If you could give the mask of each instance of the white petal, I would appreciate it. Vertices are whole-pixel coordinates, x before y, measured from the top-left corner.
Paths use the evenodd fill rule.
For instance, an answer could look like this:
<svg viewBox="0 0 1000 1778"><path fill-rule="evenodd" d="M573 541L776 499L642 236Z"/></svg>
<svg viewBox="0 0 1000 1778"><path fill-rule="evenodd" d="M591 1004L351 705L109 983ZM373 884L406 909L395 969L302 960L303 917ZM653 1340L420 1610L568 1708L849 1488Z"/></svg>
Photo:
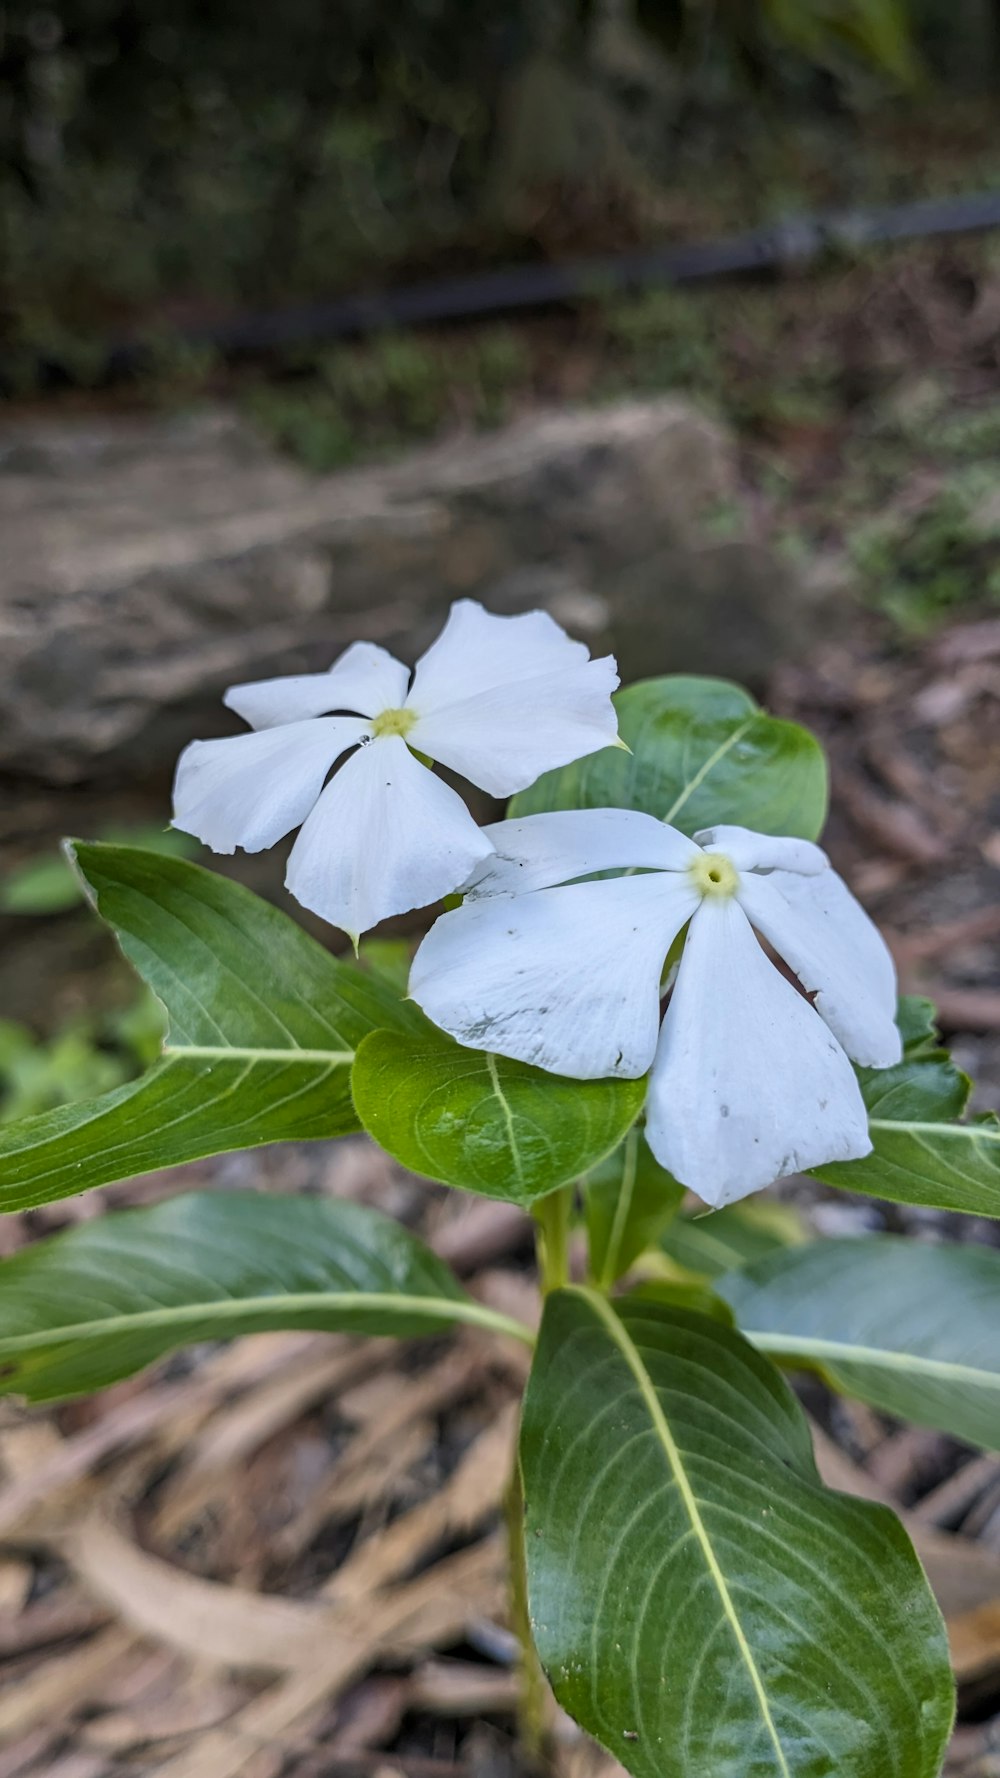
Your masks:
<svg viewBox="0 0 1000 1778"><path fill-rule="evenodd" d="M550 812L491 824L483 829L496 851L477 871L466 892L473 896L529 892L612 868L639 868L682 871L692 857L698 857L698 848L682 834L646 813L620 809L597 809Z"/></svg>
<svg viewBox="0 0 1000 1778"><path fill-rule="evenodd" d="M407 692L409 669L381 647L365 642L352 644L326 672L282 677L235 685L226 692L223 702L258 730L268 728L335 711L349 711L372 717L385 709L403 707Z"/></svg>
<svg viewBox="0 0 1000 1778"><path fill-rule="evenodd" d="M697 832L695 839L704 849L724 853L740 871L769 871L775 869L815 876L829 867L827 855L815 844L798 838L766 836L740 826L722 824Z"/></svg>
<svg viewBox="0 0 1000 1778"><path fill-rule="evenodd" d="M656 1047L661 967L674 937L698 903L684 876L655 874L555 888L521 896L470 901L439 919L416 953L410 977L410 995L436 1023L468 1047L494 1051L574 1078L637 1077L648 1069Z"/></svg>
<svg viewBox="0 0 1000 1778"><path fill-rule="evenodd" d="M494 796L505 797L529 786L544 772L614 744L617 739L617 717L610 698L619 681L612 656L526 677L524 668L516 680L484 689L469 697L462 696L463 687L456 688L456 701L426 715L415 696L408 702L419 718L408 735L411 746L459 773Z"/></svg>
<svg viewBox="0 0 1000 1778"><path fill-rule="evenodd" d="M368 742L352 757L324 791L296 841L289 858L285 885L300 903L356 938L385 918L427 905L457 888L491 849L459 795L414 758L401 738L388 735Z"/></svg>
<svg viewBox="0 0 1000 1778"><path fill-rule="evenodd" d="M691 923L674 991L664 1020L647 1098L646 1137L659 1162L713 1207L729 1203L789 1173L831 1161L859 1158L871 1152L866 1115L857 1080L845 1053L817 1014L767 959L736 900L705 899Z"/></svg>
<svg viewBox="0 0 1000 1778"><path fill-rule="evenodd" d="M901 1038L896 1025L896 975L891 955L878 930L839 876L830 868L818 876L804 877L778 870L765 877L743 875L737 897L751 921L795 973L807 993L815 995L815 1007L856 1062L873 1067L893 1066L902 1056Z"/></svg>
<svg viewBox="0 0 1000 1778"><path fill-rule="evenodd" d="M336 717L288 724L279 729L191 743L180 756L175 777L173 826L196 836L218 853L232 853L238 845L250 853L269 847L302 822L316 802L332 763L368 731L362 718Z"/></svg>
<svg viewBox="0 0 1000 1778"><path fill-rule="evenodd" d="M496 687L563 667L585 664L590 657L586 645L572 640L546 612L535 611L513 616L496 616L477 602L465 599L453 603L442 633L418 661L408 702L423 714L430 715L446 705Z"/></svg>

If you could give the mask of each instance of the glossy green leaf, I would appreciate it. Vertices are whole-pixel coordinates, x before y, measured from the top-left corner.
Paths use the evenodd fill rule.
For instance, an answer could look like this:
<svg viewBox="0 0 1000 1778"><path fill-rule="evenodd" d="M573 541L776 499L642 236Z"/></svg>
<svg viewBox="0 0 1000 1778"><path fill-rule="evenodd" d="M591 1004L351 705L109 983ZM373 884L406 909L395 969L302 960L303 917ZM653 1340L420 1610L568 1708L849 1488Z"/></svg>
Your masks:
<svg viewBox="0 0 1000 1778"><path fill-rule="evenodd" d="M632 754L611 747L543 777L511 801L511 816L557 809L615 806L637 809L655 815L689 834L716 823L732 822L766 833L817 838L826 817L827 773L823 752L815 738L797 724L767 715L743 689L725 680L674 676L640 682L615 695L620 731Z"/></svg>
<svg viewBox="0 0 1000 1778"><path fill-rule="evenodd" d="M934 1003L925 997L908 995L899 997L896 1020L903 1042L906 1057L915 1058L932 1054L943 1055L940 1034L937 1027L937 1012Z"/></svg>
<svg viewBox="0 0 1000 1778"><path fill-rule="evenodd" d="M936 1427L970 1443L1000 1451L1000 1251L980 1245L927 1245L908 1238L888 1236L853 1240L824 1240L776 1254L716 1282L716 1290L730 1303L748 1340L782 1363L819 1367L838 1390L907 1420Z"/></svg>
<svg viewBox="0 0 1000 1778"><path fill-rule="evenodd" d="M573 1288L549 1296L526 1398L521 1441L529 1602L537 1647L558 1699L573 1717L638 1778L938 1778L952 1720L952 1690L944 1626L906 1534L888 1509L827 1491L818 1478L803 1412L775 1369L741 1337L715 1320L630 1298L616 1311L598 1294Z"/></svg>
<svg viewBox="0 0 1000 1778"><path fill-rule="evenodd" d="M557 1187L580 1177L619 1144L642 1106L646 1080L573 1081L502 1057L462 1047L429 1027L417 1038L380 1030L360 1043L353 1073L354 1100L362 1123L378 1143L405 1166L432 1179L527 1206Z"/></svg>
<svg viewBox="0 0 1000 1778"><path fill-rule="evenodd" d="M584 1180L584 1197L591 1277L606 1290L622 1276L646 1249L652 1246L675 1215L684 1196L684 1189L654 1158L638 1126L633 1126L622 1144Z"/></svg>
<svg viewBox="0 0 1000 1778"><path fill-rule="evenodd" d="M645 1279L628 1293L628 1303L648 1302L668 1308L691 1311L719 1320L728 1327L735 1327L735 1319L731 1306L705 1282L693 1279L680 1282L655 1278Z"/></svg>
<svg viewBox="0 0 1000 1778"><path fill-rule="evenodd" d="M917 1000L901 1002L900 1020L907 1043L901 1064L888 1070L859 1070L874 1152L863 1160L828 1164L811 1171L829 1184L883 1199L1000 1218L1000 1123L994 1114L963 1121L971 1082L937 1043L930 1002Z"/></svg>
<svg viewBox="0 0 1000 1778"><path fill-rule="evenodd" d="M99 912L113 929L125 954L166 1007L170 1026L163 1057L146 1075L110 1092L0 1129L0 1210L15 1210L53 1200L118 1179L224 1151L281 1140L337 1136L358 1128L348 1086L356 1044L373 1028L384 1025L406 1028L420 1023L416 1009L404 1006L388 985L350 965L336 961L288 917L237 884L183 860L98 843L75 846L75 860Z"/></svg>
<svg viewBox="0 0 1000 1778"><path fill-rule="evenodd" d="M701 1209L679 1216L659 1237L660 1252L685 1271L713 1279L771 1253L805 1241L807 1236L797 1213L789 1206L765 1198L725 1207L708 1213Z"/></svg>
<svg viewBox="0 0 1000 1778"><path fill-rule="evenodd" d="M146 1209L107 1215L31 1246L0 1264L0 1390L39 1400L97 1390L187 1343L277 1329L310 1329L410 1336L441 1331L460 1321L532 1337L516 1323L470 1300L444 1263L405 1229L373 1210L347 1202L246 1193L185 1195Z"/></svg>

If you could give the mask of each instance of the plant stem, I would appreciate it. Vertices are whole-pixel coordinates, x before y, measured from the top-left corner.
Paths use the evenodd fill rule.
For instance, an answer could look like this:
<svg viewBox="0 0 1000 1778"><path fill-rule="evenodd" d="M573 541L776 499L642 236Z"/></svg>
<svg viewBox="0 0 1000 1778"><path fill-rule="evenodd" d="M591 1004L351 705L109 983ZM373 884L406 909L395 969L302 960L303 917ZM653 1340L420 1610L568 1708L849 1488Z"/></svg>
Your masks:
<svg viewBox="0 0 1000 1778"><path fill-rule="evenodd" d="M635 1189L638 1161L639 1130L634 1124L625 1139L621 1183L600 1278L591 1279L595 1286L605 1295L609 1294L619 1274L619 1258L623 1236L631 1209Z"/></svg>
<svg viewBox="0 0 1000 1778"><path fill-rule="evenodd" d="M516 1451L505 1499L505 1512L509 1551L509 1588L511 1625L519 1645L518 1670L519 1681L518 1718L522 1750L530 1761L540 1760L544 1752L548 1725L548 1686L535 1649L531 1629L528 1596L525 1533L525 1504L518 1456Z"/></svg>
<svg viewBox="0 0 1000 1778"><path fill-rule="evenodd" d="M569 1237L573 1200L573 1187L567 1186L545 1197L533 1209L539 1232L538 1249L541 1288L544 1295L567 1284L569 1280Z"/></svg>
<svg viewBox="0 0 1000 1778"><path fill-rule="evenodd" d="M505 1499L505 1513L509 1551L509 1581L511 1625L519 1645L519 1687L518 1716L522 1748L529 1762L542 1760L548 1728L548 1687L533 1641L529 1612L525 1533L525 1504L518 1456L516 1451ZM546 1295L569 1282L569 1237L575 1189L570 1185L548 1195L534 1207L541 1289Z"/></svg>

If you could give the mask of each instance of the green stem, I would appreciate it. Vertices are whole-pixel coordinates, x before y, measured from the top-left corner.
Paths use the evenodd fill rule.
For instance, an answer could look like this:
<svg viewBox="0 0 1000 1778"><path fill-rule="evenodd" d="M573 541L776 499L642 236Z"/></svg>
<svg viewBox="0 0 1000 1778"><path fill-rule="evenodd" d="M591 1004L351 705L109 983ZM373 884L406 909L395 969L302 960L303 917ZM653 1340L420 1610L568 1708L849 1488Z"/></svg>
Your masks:
<svg viewBox="0 0 1000 1778"><path fill-rule="evenodd" d="M619 1257L623 1238L632 1206L637 1174L639 1135L638 1127L634 1125L625 1138L623 1157L622 1178L603 1266L600 1277L591 1279L595 1286L605 1294L609 1294L619 1275Z"/></svg>
<svg viewBox="0 0 1000 1778"><path fill-rule="evenodd" d="M525 1533L525 1504L518 1456L516 1452L505 1501L505 1512L509 1549L510 1601L511 1624L519 1645L519 1694L518 1713L522 1749L530 1762L542 1760L548 1727L548 1688L533 1642L529 1612ZM575 1189L570 1185L548 1195L534 1207L541 1289L545 1295L569 1283L569 1240Z"/></svg>
<svg viewBox="0 0 1000 1778"><path fill-rule="evenodd" d="M544 1295L569 1283L569 1239L573 1200L573 1186L567 1186L545 1197L533 1209L539 1232L538 1245L541 1289Z"/></svg>
<svg viewBox="0 0 1000 1778"><path fill-rule="evenodd" d="M516 1451L505 1499L505 1513L509 1550L509 1588L511 1625L519 1645L518 1671L519 1683L518 1718L522 1750L530 1761L539 1761L544 1753L548 1723L548 1688L535 1648L531 1628L528 1595L525 1532L525 1503L518 1455Z"/></svg>

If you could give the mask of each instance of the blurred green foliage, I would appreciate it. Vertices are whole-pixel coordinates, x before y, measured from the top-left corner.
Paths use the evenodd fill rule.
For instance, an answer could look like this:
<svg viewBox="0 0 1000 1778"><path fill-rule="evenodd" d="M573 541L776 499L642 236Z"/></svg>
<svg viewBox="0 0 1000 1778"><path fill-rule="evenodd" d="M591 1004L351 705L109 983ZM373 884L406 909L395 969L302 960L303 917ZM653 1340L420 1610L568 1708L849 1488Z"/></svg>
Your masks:
<svg viewBox="0 0 1000 1778"><path fill-rule="evenodd" d="M846 74L851 65L869 67L889 82L905 86L916 84L922 70L914 39L914 10L907 0L728 0L710 9L693 0L634 0L634 14L639 25L670 52L703 45L713 34L728 54L735 57L757 81L774 80L775 61L783 55L797 55L806 65Z"/></svg>
<svg viewBox="0 0 1000 1778"><path fill-rule="evenodd" d="M915 512L900 511L862 523L848 535L849 552L868 602L886 615L906 634L921 635L960 606L1000 604L1000 506L995 499L996 467L985 482L982 472L948 478Z"/></svg>
<svg viewBox="0 0 1000 1778"><path fill-rule="evenodd" d="M162 1006L151 993L144 990L125 1010L100 1016L82 1016L67 1023L50 1039L41 1039L22 1023L0 1019L0 1121L15 1120L109 1090L142 1072L156 1060L162 1044L165 1022Z"/></svg>
<svg viewBox="0 0 1000 1778"><path fill-rule="evenodd" d="M780 312L770 289L652 291L640 297L591 302L575 330L496 324L448 333L382 334L366 342L342 346L299 364L298 374L246 381L242 396L248 413L271 438L309 468L321 472L379 458L456 426L479 429L498 425L540 400L588 398L599 401L675 389L691 393L742 428L807 422L827 415L838 370L835 358L814 347L807 362L782 365Z"/></svg>
<svg viewBox="0 0 1000 1778"><path fill-rule="evenodd" d="M51 850L32 858L5 873L0 880L0 913L40 916L60 913L79 906L83 897L83 890L73 868L62 851ZM130 844L174 856L191 857L196 855L199 846L190 836L172 828L134 823L127 826L113 826L102 830L99 837L112 843Z"/></svg>
<svg viewBox="0 0 1000 1778"><path fill-rule="evenodd" d="M143 988L123 1006L106 1006L72 1016L45 1037L17 1020L0 1019L0 1122L31 1115L111 1089L145 1070L158 1056L165 1033L165 1014L157 997ZM42 919L74 913L83 906L84 892L78 877L60 849L52 848L7 871L0 880L0 915ZM151 824L133 823L103 829L100 837L178 856L192 856L199 848L189 835Z"/></svg>
<svg viewBox="0 0 1000 1778"><path fill-rule="evenodd" d="M437 434L447 423L489 427L509 419L516 396L530 386L533 370L529 348L516 329L499 326L476 330L459 339L445 340L427 336L383 335L361 346L345 346L319 355L307 380L253 383L246 392L245 406L261 428L311 470L322 472L381 455Z"/></svg>
<svg viewBox="0 0 1000 1778"><path fill-rule="evenodd" d="M754 114L768 136L783 105L835 119L852 105L919 89L923 39L936 54L934 30L944 0L642 0L454 0L287 0L281 8L248 8L229 0L3 0L0 11L0 303L7 375L29 379L38 356L57 356L85 384L101 364L96 340L131 329L162 345L165 377L179 384L210 369L197 350L182 364L170 342L177 323L209 322L220 313L516 257L607 249L672 227L660 200L687 191L680 209L706 203L703 158L691 132L708 114L738 160ZM775 150L774 179L795 192L795 156ZM980 0L955 0L959 14L979 15ZM748 98L752 86L769 90L765 109ZM418 408L423 396L412 388L398 399ZM708 207L699 232L721 223Z"/></svg>

